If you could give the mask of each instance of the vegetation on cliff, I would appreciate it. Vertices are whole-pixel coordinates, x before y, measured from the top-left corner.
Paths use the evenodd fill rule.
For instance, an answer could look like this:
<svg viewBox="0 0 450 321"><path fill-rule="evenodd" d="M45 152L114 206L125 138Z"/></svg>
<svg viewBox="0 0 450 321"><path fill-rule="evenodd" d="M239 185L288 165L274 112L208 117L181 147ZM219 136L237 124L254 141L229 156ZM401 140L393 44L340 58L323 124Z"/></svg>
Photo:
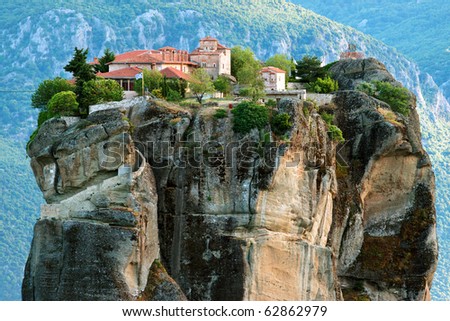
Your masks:
<svg viewBox="0 0 450 321"><path fill-rule="evenodd" d="M392 85L391 83L382 81L375 81L368 83L362 83L358 88L358 90L362 91L369 95L381 100L389 104L393 111L397 112L405 116L408 116L410 112L409 106L411 98L409 92L406 88Z"/></svg>

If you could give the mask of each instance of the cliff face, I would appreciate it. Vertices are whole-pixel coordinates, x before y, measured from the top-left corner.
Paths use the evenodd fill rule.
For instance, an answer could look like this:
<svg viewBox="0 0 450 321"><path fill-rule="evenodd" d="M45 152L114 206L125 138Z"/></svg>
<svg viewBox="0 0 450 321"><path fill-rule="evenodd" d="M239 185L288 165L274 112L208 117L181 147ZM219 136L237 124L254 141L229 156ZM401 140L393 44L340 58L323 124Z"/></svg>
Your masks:
<svg viewBox="0 0 450 321"><path fill-rule="evenodd" d="M337 93L335 100L336 107L335 116L338 124L348 141L339 151L338 155L342 165L342 172L338 180L340 193L336 199L331 244L336 253L339 253L338 273L345 298L367 298L373 300L418 300L429 299L429 290L437 261L437 247L435 226L434 191L434 178L429 157L422 147L419 120L415 107L415 97L411 96L411 111L408 117L392 113L388 105L364 94L353 90L362 81L378 80L397 83L380 62L373 59L340 62L331 68L343 91Z"/></svg>
<svg viewBox="0 0 450 321"><path fill-rule="evenodd" d="M340 146L332 140L327 126L312 103L292 100L280 101L278 110L289 114L294 124L286 139L281 140L266 130L262 132L255 130L245 136L232 132L232 116L222 119L213 118L214 109L190 110L159 101L134 100L125 104L109 105L110 109L93 113L85 120L69 125L67 120L51 120L45 124L29 148L34 173L47 201L37 225L23 285L23 298L31 300L137 299L242 300L315 300L368 299L372 300L427 299L437 259L433 175L428 157L421 146L419 124L414 107L408 118L393 114L387 105L353 89L359 81L377 79L394 81L381 64L373 60L355 62L339 62L332 69L345 91L337 93L333 103L320 107L335 115L336 124L343 130L346 143Z"/></svg>

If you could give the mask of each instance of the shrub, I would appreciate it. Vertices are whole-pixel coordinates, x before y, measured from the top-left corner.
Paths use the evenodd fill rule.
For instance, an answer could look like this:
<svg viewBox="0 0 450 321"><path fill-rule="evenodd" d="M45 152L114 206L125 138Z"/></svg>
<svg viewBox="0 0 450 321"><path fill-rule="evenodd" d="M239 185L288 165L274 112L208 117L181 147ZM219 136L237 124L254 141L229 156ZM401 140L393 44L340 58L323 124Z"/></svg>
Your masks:
<svg viewBox="0 0 450 321"><path fill-rule="evenodd" d="M374 96L375 94L376 88L374 84L372 83L362 82L364 83L359 84L356 89L365 93L370 96Z"/></svg>
<svg viewBox="0 0 450 321"><path fill-rule="evenodd" d="M229 95L230 94L232 90L232 86L230 81L226 76L220 75L214 82L214 88L225 95Z"/></svg>
<svg viewBox="0 0 450 321"><path fill-rule="evenodd" d="M32 96L31 99L32 103L32 107L36 108L45 109L48 103L53 96L58 93L64 91L75 91L75 86L71 84L65 79L58 77L52 80L45 80L39 84L38 88Z"/></svg>
<svg viewBox="0 0 450 321"><path fill-rule="evenodd" d="M304 106L303 108L303 112L304 116L308 118L310 116L310 112L307 106Z"/></svg>
<svg viewBox="0 0 450 321"><path fill-rule="evenodd" d="M409 91L406 88L402 87L395 86L388 82L379 81L375 81L370 83L363 83L358 86L357 89L367 94L385 102L389 104L393 111L397 112L405 116L408 116L410 111L409 107L410 97Z"/></svg>
<svg viewBox="0 0 450 321"><path fill-rule="evenodd" d="M328 124L326 125L331 125L333 121L334 117L335 116L326 112L322 112L321 115L322 119Z"/></svg>
<svg viewBox="0 0 450 321"><path fill-rule="evenodd" d="M162 89L160 88L156 89L153 89L151 92L151 94L155 96L157 98L162 99L164 98L162 93Z"/></svg>
<svg viewBox="0 0 450 321"><path fill-rule="evenodd" d="M288 130L292 127L293 123L290 120L290 115L286 113L279 113L272 118L271 123L271 127L273 132L277 135L282 135Z"/></svg>
<svg viewBox="0 0 450 321"><path fill-rule="evenodd" d="M233 115L233 130L238 133L242 133L244 134L250 132L254 128L262 129L268 124L269 120L269 111L267 107L259 105L253 102L242 102L235 107L232 111Z"/></svg>
<svg viewBox="0 0 450 321"><path fill-rule="evenodd" d="M322 78L318 78L313 82L308 83L306 87L308 91L316 93L330 93L338 90L338 85L337 81L334 80L328 76L323 79Z"/></svg>
<svg viewBox="0 0 450 321"><path fill-rule="evenodd" d="M239 92L239 96L246 97L248 97L250 94L250 92L248 88L240 88Z"/></svg>
<svg viewBox="0 0 450 321"><path fill-rule="evenodd" d="M330 136L331 139L337 142L342 143L345 141L341 129L334 125L332 123L334 119L334 115L330 114L326 112L322 112L321 115L322 119L324 120L328 127L328 132Z"/></svg>
<svg viewBox="0 0 450 321"><path fill-rule="evenodd" d="M182 95L177 91L170 89L169 90L166 100L169 101L174 102L178 102L182 100Z"/></svg>
<svg viewBox="0 0 450 321"><path fill-rule="evenodd" d="M76 100L76 96L74 92L70 91L64 91L54 95L50 100L48 104L48 112L52 117L57 115L62 116L72 116L78 114L78 108L79 104Z"/></svg>
<svg viewBox="0 0 450 321"><path fill-rule="evenodd" d="M377 98L389 104L393 111L400 113L406 116L408 116L410 109L408 108L410 99L409 92L406 88L402 87L397 87L388 82L377 81L375 84L376 86L376 98Z"/></svg>
<svg viewBox="0 0 450 321"><path fill-rule="evenodd" d="M273 99L270 99L265 103L266 107L273 108L277 107L277 101Z"/></svg>
<svg viewBox="0 0 450 321"><path fill-rule="evenodd" d="M214 118L219 119L225 118L228 117L228 114L226 110L224 109L220 109L216 110L216 111L214 115Z"/></svg>
<svg viewBox="0 0 450 321"><path fill-rule="evenodd" d="M337 126L333 125L329 125L328 129L329 131L330 138L335 141L341 143L345 142L345 140L343 137L342 131Z"/></svg>
<svg viewBox="0 0 450 321"><path fill-rule="evenodd" d="M38 124L38 128L47 120L53 117L51 113L45 110L43 110L39 113L37 122Z"/></svg>
<svg viewBox="0 0 450 321"><path fill-rule="evenodd" d="M118 82L110 79L93 79L83 84L83 102L85 106L88 106L100 103L108 102L113 101L121 101L123 98L123 89Z"/></svg>

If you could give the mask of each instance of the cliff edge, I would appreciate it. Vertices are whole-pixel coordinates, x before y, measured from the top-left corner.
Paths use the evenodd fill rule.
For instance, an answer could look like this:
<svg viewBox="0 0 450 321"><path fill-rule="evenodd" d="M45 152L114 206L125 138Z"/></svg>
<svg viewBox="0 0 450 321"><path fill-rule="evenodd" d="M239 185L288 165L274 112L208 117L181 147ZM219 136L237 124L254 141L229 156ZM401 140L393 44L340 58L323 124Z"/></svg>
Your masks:
<svg viewBox="0 0 450 321"><path fill-rule="evenodd" d="M412 94L409 117L394 113L387 104L355 89L363 81L382 80L398 85L382 64L372 59L337 62L331 70L343 90L334 94L333 102L320 106L308 101L280 100L275 112L288 114L293 126L284 137L278 137L270 129L254 130L245 135L233 132L231 112L224 118L213 117L217 108L189 109L158 100L137 99L101 106L84 120L53 119L44 123L28 150L36 180L48 204L43 205L40 219L36 224L23 284L23 300L379 300L429 300L429 292L437 261L434 200L434 177L429 159L421 144L419 122ZM334 124L342 129L345 143L337 142L327 122L320 116L324 111L334 116Z"/></svg>

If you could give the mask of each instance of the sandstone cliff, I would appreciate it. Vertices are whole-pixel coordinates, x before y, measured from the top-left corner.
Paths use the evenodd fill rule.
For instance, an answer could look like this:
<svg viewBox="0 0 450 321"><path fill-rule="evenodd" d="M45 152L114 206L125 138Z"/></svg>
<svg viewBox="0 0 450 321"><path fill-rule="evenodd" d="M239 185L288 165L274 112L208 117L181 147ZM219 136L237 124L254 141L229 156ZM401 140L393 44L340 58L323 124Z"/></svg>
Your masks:
<svg viewBox="0 0 450 321"><path fill-rule="evenodd" d="M330 135L328 126L313 103L293 100L282 100L276 109L290 115L293 125L286 138L281 139L270 133L270 128L243 135L232 132L232 114L222 119L213 118L214 109L190 110L156 100L139 99L109 106L72 125L68 119L53 119L44 124L28 151L38 184L49 204L44 206L36 227L23 285L23 298L27 300L159 300L409 300L427 300L437 260L434 201L434 179L429 158L421 146L419 122L412 97L410 117L393 114L388 105L353 89L359 82L377 79L396 82L383 66L373 59L358 61L342 61L334 65L332 71L344 90L336 93L333 103L319 108L335 115L335 122L343 131L347 143L338 145Z"/></svg>

